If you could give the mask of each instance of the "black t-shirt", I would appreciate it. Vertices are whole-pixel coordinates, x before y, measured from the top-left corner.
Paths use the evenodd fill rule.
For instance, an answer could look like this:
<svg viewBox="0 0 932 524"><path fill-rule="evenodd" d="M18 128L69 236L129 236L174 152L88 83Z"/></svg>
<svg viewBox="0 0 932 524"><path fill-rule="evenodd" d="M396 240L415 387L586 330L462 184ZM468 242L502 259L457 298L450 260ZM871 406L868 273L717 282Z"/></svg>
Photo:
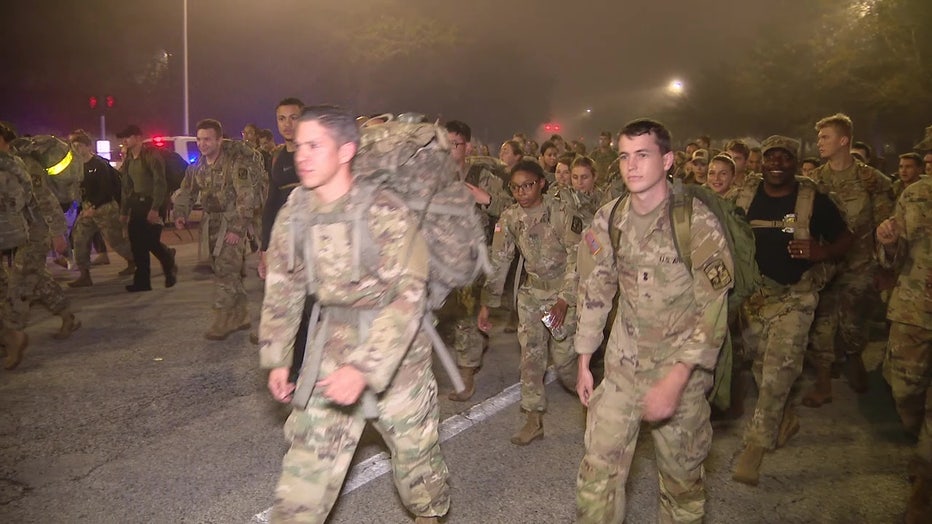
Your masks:
<svg viewBox="0 0 932 524"><path fill-rule="evenodd" d="M104 159L97 155L93 155L84 165L84 177L80 185L82 201L96 207L104 205L113 201L119 202L121 195L121 185L119 172Z"/></svg>
<svg viewBox="0 0 932 524"><path fill-rule="evenodd" d="M756 259L762 274L781 284L790 285L799 282L803 274L814 265L811 261L791 258L788 251L788 242L793 239L793 233L784 233L780 228L755 228L756 252ZM810 224L810 238L832 243L843 233L847 226L837 207L824 193L816 192ZM748 209L747 218L751 220L782 221L787 214L795 213L798 185L791 195L780 197L769 196L764 190L764 185L760 184L756 194Z"/></svg>
<svg viewBox="0 0 932 524"><path fill-rule="evenodd" d="M261 251L267 251L272 228L276 217L280 209L286 202L292 189L300 183L294 165L294 153L283 148L274 160L270 174L268 195L263 212L261 246Z"/></svg>

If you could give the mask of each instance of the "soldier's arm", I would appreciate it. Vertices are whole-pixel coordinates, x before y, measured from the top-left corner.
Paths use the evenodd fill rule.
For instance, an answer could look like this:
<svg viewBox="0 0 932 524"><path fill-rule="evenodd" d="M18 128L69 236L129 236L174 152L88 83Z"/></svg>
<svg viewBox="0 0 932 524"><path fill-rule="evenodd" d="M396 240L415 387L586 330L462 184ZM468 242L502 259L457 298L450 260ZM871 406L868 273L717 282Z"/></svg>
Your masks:
<svg viewBox="0 0 932 524"><path fill-rule="evenodd" d="M582 224L581 219L576 218L575 215L568 212L564 212L564 221L562 225L561 240L566 252L566 266L564 276L564 283L558 297L562 299L569 305L575 305L577 301L577 286L578 282L577 265L577 256L581 238ZM574 220L579 221L574 227Z"/></svg>
<svg viewBox="0 0 932 524"><path fill-rule="evenodd" d="M889 179L879 171L872 169L874 177L876 179L874 192L871 196L873 226L874 230L882 222L891 216L894 210L895 200L893 193L892 185Z"/></svg>
<svg viewBox="0 0 932 524"><path fill-rule="evenodd" d="M164 204L169 196L167 193L167 182L165 170L165 164L163 159L158 153L148 153L148 160L151 174L153 178L152 185L152 210L159 211Z"/></svg>
<svg viewBox="0 0 932 524"><path fill-rule="evenodd" d="M488 307L500 307L508 271L515 255L516 247L511 225L517 219L517 215L509 209L502 216L495 226L490 254L490 259L492 270L483 287L480 300L481 305Z"/></svg>
<svg viewBox="0 0 932 524"><path fill-rule="evenodd" d="M615 296L618 290L618 270L608 231L608 220L612 206L606 206L597 212L589 228L584 231L578 248L587 250L593 264L593 269L587 278L580 283L577 304L578 325L574 341L575 352L581 355L590 355L597 350L603 339L603 331Z"/></svg>
<svg viewBox="0 0 932 524"><path fill-rule="evenodd" d="M129 215L130 196L134 191L134 184L129 174L126 159L124 161L119 170L122 184L121 189L121 201L120 203L121 215L125 216Z"/></svg>
<svg viewBox="0 0 932 524"><path fill-rule="evenodd" d="M183 178L179 188L172 197L173 210L175 219L182 218L186 219L190 214L199 194L199 188L196 183L195 174L197 169L195 163L187 167Z"/></svg>
<svg viewBox="0 0 932 524"><path fill-rule="evenodd" d="M32 182L33 190L40 212L46 223L52 236L64 235L67 230L67 224L60 205L57 198L52 191L47 180L47 174L44 168L36 161L30 158L25 163L26 168Z"/></svg>
<svg viewBox="0 0 932 524"><path fill-rule="evenodd" d="M727 329L727 293L733 287L734 273L734 266L721 225L713 213L700 202L695 200L690 241L693 279L692 283L696 314L696 320L693 328L675 357L675 361L685 364L690 368L697 367L709 370L714 369Z"/></svg>
<svg viewBox="0 0 932 524"><path fill-rule="evenodd" d="M265 281L265 292L263 300L259 330L260 346L260 367L266 369L271 369L291 366L294 342L303 313L306 294L306 275L300 249L291 249L291 201L282 208L272 231L269 249L266 255L268 270ZM293 273L288 270L291 252L295 253L296 259Z"/></svg>
<svg viewBox="0 0 932 524"><path fill-rule="evenodd" d="M393 283L388 291L388 304L380 310L369 329L368 336L350 353L342 364L352 366L362 373L369 388L378 393L384 391L390 383L413 340L419 331L426 305L429 254L426 242L407 211L387 202L377 202L369 211L369 228L380 251L378 273L381 281Z"/></svg>
<svg viewBox="0 0 932 524"><path fill-rule="evenodd" d="M898 273L902 268L908 255L908 239L906 238L907 224L906 203L902 197L896 201L895 211L892 217L893 223L885 227L891 227L897 236L896 242L889 245L885 245L880 242L876 242L876 253L879 264L885 269L891 269Z"/></svg>

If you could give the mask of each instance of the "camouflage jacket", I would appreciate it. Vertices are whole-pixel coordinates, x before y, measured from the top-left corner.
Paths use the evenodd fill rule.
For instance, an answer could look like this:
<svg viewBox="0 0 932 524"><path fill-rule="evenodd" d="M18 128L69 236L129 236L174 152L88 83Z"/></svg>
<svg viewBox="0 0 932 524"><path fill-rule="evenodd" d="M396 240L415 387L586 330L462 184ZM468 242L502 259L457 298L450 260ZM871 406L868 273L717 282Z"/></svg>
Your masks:
<svg viewBox="0 0 932 524"><path fill-rule="evenodd" d="M887 177L877 170L855 159L853 168L842 172L834 172L827 163L813 170L809 175L818 185L819 190L825 193L834 193L842 207L840 209L855 237L854 243L845 258L842 269L861 268L872 264L875 247L874 240L874 231L878 225L893 213L894 200L891 183Z"/></svg>
<svg viewBox="0 0 932 524"><path fill-rule="evenodd" d="M714 214L698 200L694 201L691 231L692 274L677 255L668 209L669 197L642 238L637 238L635 228L629 223L630 199L623 201L614 219L621 236L617 253L613 253L608 223L611 206L602 207L596 214L591 225L584 233L580 249L587 249L595 266L586 280L580 283L577 332L575 338L575 350L581 354L591 354L599 347L614 296L618 294L618 311L606 349L606 377L617 371L619 365L635 366L639 371L664 367L680 362L709 370L714 369L727 329L727 294L735 271L722 228Z"/></svg>
<svg viewBox="0 0 932 524"><path fill-rule="evenodd" d="M190 214L192 205L199 199L206 213L222 213L228 221L227 230L241 235L247 231L260 204L261 196L250 179L249 170L258 166L245 165L253 160L222 152L213 164L209 164L202 154L197 162L188 167L179 189L172 198L176 216L186 217Z"/></svg>
<svg viewBox="0 0 932 524"><path fill-rule="evenodd" d="M24 245L28 239L29 223L40 218L37 203L33 195L32 185L22 160L17 157L6 152L0 152L0 250L10 249Z"/></svg>
<svg viewBox="0 0 932 524"><path fill-rule="evenodd" d="M878 256L881 266L897 270L899 274L889 302L887 318L894 321L930 329L932 325L932 181L923 179L906 188L896 204L894 216L900 231L900 236L894 249L888 251L878 243Z"/></svg>
<svg viewBox="0 0 932 524"><path fill-rule="evenodd" d="M576 255L583 224L560 203L545 194L541 207L529 212L515 203L504 212L496 225L490 255L492 271L487 280L482 293L482 304L491 307L500 307L507 273L517 250L524 256L528 280L524 283L524 288L547 287L570 305L576 305Z"/></svg>
<svg viewBox="0 0 932 524"><path fill-rule="evenodd" d="M478 171L478 175L477 180L466 180L465 178L469 171L469 166L457 173L461 180L468 182L481 188L490 194L491 198L490 204L483 206L479 206L482 211L489 216L495 217L499 217L506 208L514 202L510 194L505 188L501 179L489 170L484 168Z"/></svg>
<svg viewBox="0 0 932 524"><path fill-rule="evenodd" d="M617 173L611 173L610 168L613 162L618 158L618 154L611 147L607 152L598 147L589 154L589 156L594 162L596 167L598 178L601 182L608 183L614 178Z"/></svg>
<svg viewBox="0 0 932 524"><path fill-rule="evenodd" d="M429 258L426 243L417 227L416 220L398 200L385 193L378 194L366 216L372 240L378 253L377 265L366 269L358 280L352 278L350 268L356 267L350 236L352 224L344 222L311 226L308 232L316 249L310 250L295 249L292 237L292 227L299 222L302 215L313 213L350 213L357 187L336 201L328 204L321 203L306 189L300 187L292 191L287 202L280 210L273 227L266 257L268 266L260 327L260 363L263 368L288 367L292 362L292 350L309 287L314 287L317 300L323 308L377 310L365 340L358 340L358 325L351 322L330 322L319 376L326 376L342 365L352 365L362 372L370 389L378 393L384 391L392 382L397 370L409 358L430 358L429 344L419 328L425 311ZM309 285L304 256L312 256L313 282ZM427 347L427 351L415 354L408 352L411 347ZM412 344L416 336L423 338L422 343ZM294 259L293 271L288 269Z"/></svg>

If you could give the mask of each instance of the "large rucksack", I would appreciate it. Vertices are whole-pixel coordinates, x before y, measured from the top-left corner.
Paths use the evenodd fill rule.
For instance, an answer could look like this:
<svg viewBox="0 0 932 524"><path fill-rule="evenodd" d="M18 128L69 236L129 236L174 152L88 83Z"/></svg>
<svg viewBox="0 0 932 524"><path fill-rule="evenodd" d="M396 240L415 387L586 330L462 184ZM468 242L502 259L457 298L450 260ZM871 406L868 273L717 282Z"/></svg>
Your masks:
<svg viewBox="0 0 932 524"><path fill-rule="evenodd" d="M707 187L684 183L679 179L674 179L669 213L677 255L692 273L693 269L690 248L691 224L694 200L698 199L715 215L722 227L733 262L733 286L728 295L727 304L729 321L736 319L743 303L764 284L756 260L756 243L752 228L747 219L742 208L723 198ZM727 407L730 402L730 389L732 370L732 359L730 329L726 335L714 372L714 385L708 396L718 407ZM612 226L617 209L624 198L618 198L609 215L611 245L617 251L621 232Z"/></svg>
<svg viewBox="0 0 932 524"><path fill-rule="evenodd" d="M167 187L167 195L172 195L176 190L180 188L184 176L189 165L187 161L174 151L166 148L154 146L146 146L150 151L159 155L164 162Z"/></svg>
<svg viewBox="0 0 932 524"><path fill-rule="evenodd" d="M362 128L359 147L352 166L355 187L354 199L343 212L292 215L290 224L295 253L312 253L314 248L307 230L314 225L346 223L354 252L353 266L348 269L353 280L359 280L365 271L374 272L378 267L378 254L368 227L368 212L378 195L386 195L408 209L425 239L429 252L429 271L427 291L427 308L432 311L440 308L450 291L474 282L481 273L490 271L487 247L474 197L458 179L450 154L450 145L447 132L436 124L423 123L420 115L404 114L383 124ZM464 389L456 366L434 327L434 316L429 310L421 323L458 392ZM322 320L317 333L309 334L302 373L317 377L327 322ZM303 410L312 393L314 380L306 379L298 383L292 403ZM308 295L314 294L314 269L310 255L305 257L305 270L308 274ZM372 395L364 395L361 401L367 416L373 416L374 402ZM297 208L308 195L300 188L290 195ZM317 302L311 314L311 329L315 330L322 307ZM366 329L367 319L360 318L360 333ZM292 260L289 269L293 270L296 262Z"/></svg>
<svg viewBox="0 0 932 524"><path fill-rule="evenodd" d="M69 145L61 139L51 135L37 135L17 138L11 144L13 152L24 158L28 157L33 159L46 171L48 186L60 204L66 206L77 200L79 196L79 185L84 173L83 164L73 153Z"/></svg>
<svg viewBox="0 0 932 524"><path fill-rule="evenodd" d="M27 207L32 199L31 184L25 171L25 167L19 158L6 153L0 153L0 172L8 173L0 180L0 251L4 251L25 245L29 238L28 234L29 230L26 218Z"/></svg>

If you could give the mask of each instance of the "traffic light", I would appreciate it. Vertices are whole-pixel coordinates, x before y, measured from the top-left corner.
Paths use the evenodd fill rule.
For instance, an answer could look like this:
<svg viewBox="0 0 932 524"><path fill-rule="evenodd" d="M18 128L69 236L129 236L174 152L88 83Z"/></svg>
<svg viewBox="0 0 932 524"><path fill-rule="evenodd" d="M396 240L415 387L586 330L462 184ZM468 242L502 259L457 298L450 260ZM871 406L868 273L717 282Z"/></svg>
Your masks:
<svg viewBox="0 0 932 524"><path fill-rule="evenodd" d="M88 99L88 105L90 109L96 109L96 108L98 104L98 98L95 96L90 96Z"/></svg>
<svg viewBox="0 0 932 524"><path fill-rule="evenodd" d="M107 95L105 98L106 107L109 108L113 108L115 104L115 98L111 95Z"/></svg>
<svg viewBox="0 0 932 524"><path fill-rule="evenodd" d="M558 132L562 129L561 128L560 124L552 122L551 122L544 124L544 130L548 132L554 132L554 133Z"/></svg>

